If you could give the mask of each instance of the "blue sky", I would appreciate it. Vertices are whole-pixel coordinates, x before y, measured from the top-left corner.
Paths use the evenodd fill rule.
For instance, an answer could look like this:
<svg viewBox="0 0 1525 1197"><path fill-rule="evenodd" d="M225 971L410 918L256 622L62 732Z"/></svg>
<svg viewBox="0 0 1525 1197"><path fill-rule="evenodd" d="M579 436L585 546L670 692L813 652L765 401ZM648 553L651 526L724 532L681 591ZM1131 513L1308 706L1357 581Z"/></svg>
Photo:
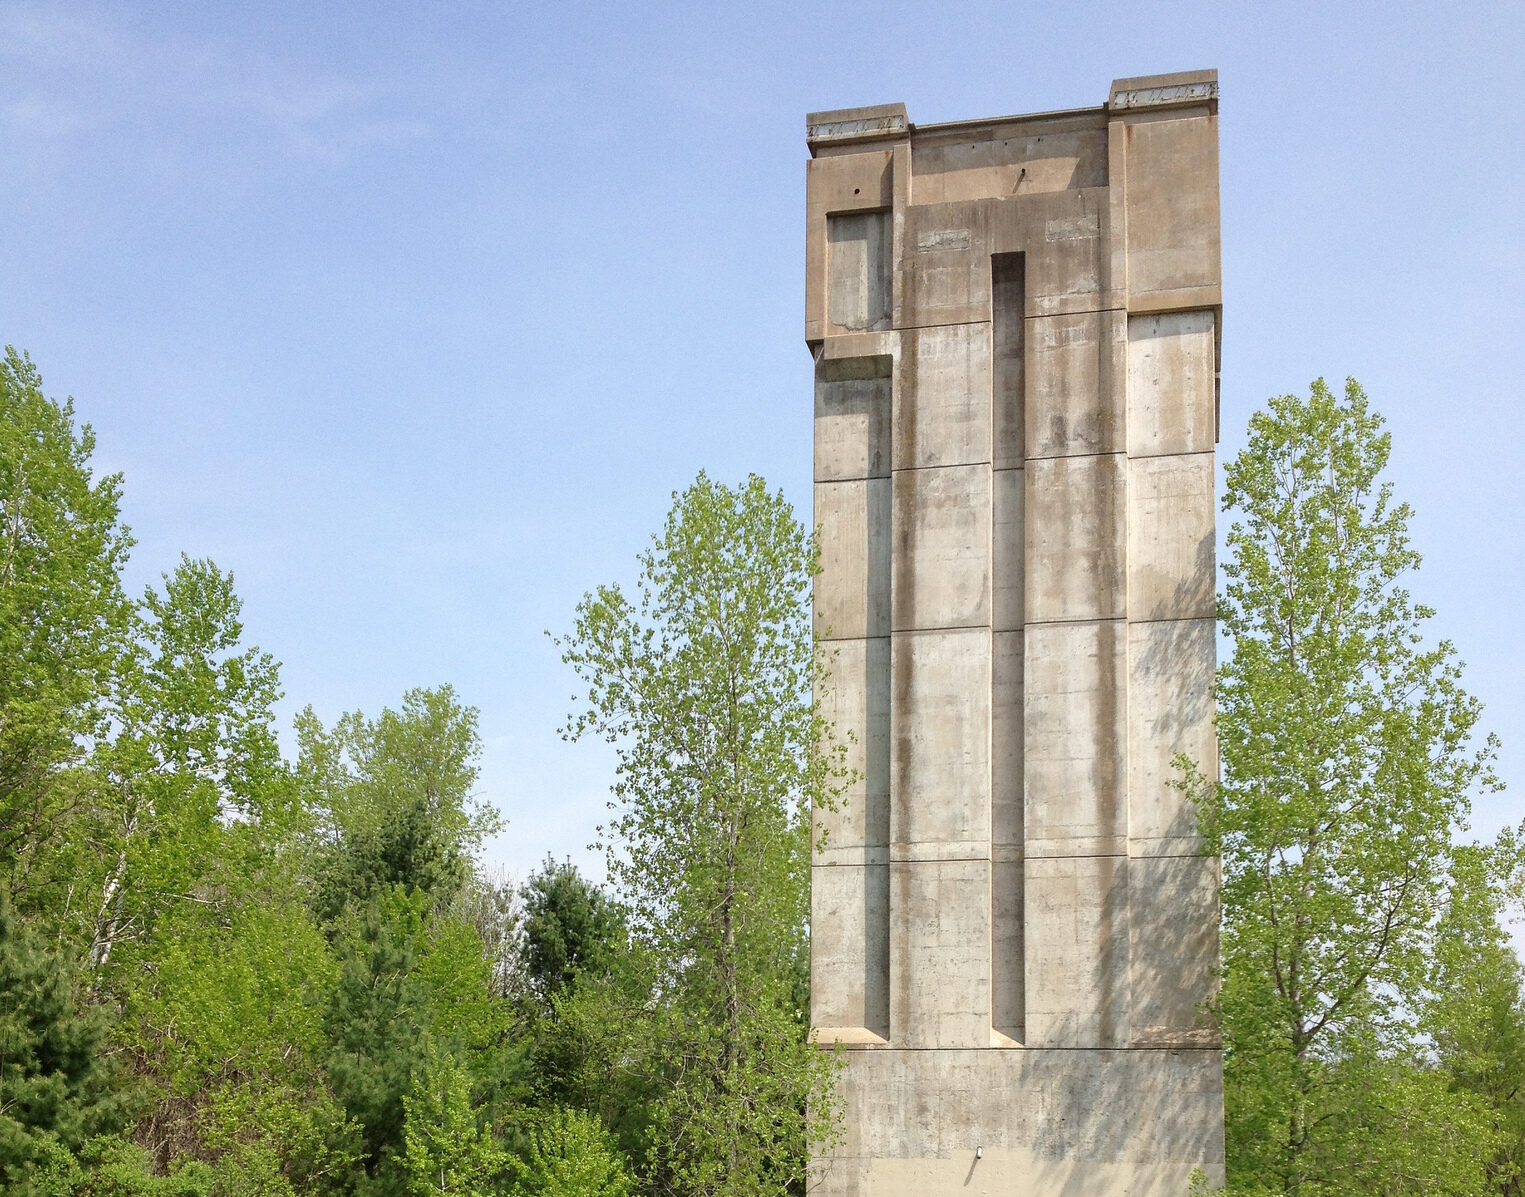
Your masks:
<svg viewBox="0 0 1525 1197"><path fill-rule="evenodd" d="M901 99L918 123L1101 104L1113 77L1204 67L1220 70L1225 304L1222 455L1238 449L1247 417L1266 397L1354 374L1391 422L1397 492L1415 506L1414 535L1426 564L1412 587L1460 650L1517 790L1478 805L1483 832L1525 815L1525 653L1521 641L1525 412L1525 106L1520 103L1525 4L1197 4L1193 3L689 5L317 4L38 4L0 0L0 340L30 351L52 395L72 394L99 436L98 464L125 472L135 584L146 584L188 551L236 572L249 637L283 661L284 719L310 702L324 718L396 703L406 687L450 682L482 712L485 795L510 819L490 857L522 878L547 852L585 862L613 768L608 749L559 741L574 683L544 633L568 628L577 597L597 583L631 577L634 555L699 468L729 481L756 470L809 511L811 368L802 340L805 112Z"/></svg>

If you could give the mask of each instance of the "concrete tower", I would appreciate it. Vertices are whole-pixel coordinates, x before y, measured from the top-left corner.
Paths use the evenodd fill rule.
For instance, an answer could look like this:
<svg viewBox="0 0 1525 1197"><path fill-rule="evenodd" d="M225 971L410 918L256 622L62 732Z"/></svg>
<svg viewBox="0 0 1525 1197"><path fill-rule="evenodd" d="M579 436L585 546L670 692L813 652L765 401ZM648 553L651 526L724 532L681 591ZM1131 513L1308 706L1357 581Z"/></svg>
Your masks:
<svg viewBox="0 0 1525 1197"><path fill-rule="evenodd" d="M835 664L825 702L860 775L841 810L818 820L829 836L812 869L812 1021L818 1041L845 1045L846 1140L812 1163L812 1187L820 1195L1178 1197L1196 1166L1222 1179L1222 1088L1219 1037L1203 1015L1217 961L1218 861L1200 855L1192 811L1172 782L1177 752L1214 768L1214 455L1221 300L1216 72L1117 80L1104 107L927 126L912 126L901 104L810 115L806 336L815 360L815 519L824 540L815 615Z"/></svg>

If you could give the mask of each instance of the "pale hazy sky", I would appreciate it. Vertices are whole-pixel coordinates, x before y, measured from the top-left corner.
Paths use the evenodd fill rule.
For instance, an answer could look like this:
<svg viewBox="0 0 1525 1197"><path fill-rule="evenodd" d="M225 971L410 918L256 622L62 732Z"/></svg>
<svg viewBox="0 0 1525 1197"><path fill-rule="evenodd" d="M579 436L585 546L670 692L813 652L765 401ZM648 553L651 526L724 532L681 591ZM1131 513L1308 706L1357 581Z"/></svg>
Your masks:
<svg viewBox="0 0 1525 1197"><path fill-rule="evenodd" d="M99 436L98 465L124 471L139 587L188 552L235 571L249 637L283 661L284 719L310 702L324 718L395 704L406 687L450 681L480 711L486 747L482 791L510 820L491 857L522 877L549 851L585 862L613 768L608 750L558 740L574 682L543 633L567 629L577 597L599 582L630 578L635 554L700 467L729 482L756 470L809 512L811 380L802 334L805 112L901 99L917 123L1102 104L1113 77L1206 67L1220 70L1224 259L1223 455L1238 449L1249 413L1268 396L1355 374L1391 422L1397 491L1412 503L1424 568L1412 587L1460 650L1516 790L1478 807L1479 831L1525 816L1525 652L1521 643L1525 318L1525 4L1268 3L582 4L41 4L0 1L0 340L30 351L52 395L72 394Z"/></svg>

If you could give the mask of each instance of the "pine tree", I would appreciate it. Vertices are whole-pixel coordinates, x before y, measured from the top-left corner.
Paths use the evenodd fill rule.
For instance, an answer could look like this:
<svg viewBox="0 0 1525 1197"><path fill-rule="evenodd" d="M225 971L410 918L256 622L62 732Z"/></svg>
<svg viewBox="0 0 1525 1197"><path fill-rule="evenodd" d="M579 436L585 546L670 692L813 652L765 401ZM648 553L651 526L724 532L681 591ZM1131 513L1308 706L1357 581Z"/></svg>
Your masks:
<svg viewBox="0 0 1525 1197"><path fill-rule="evenodd" d="M101 1050L108 1027L99 1011L80 1011L72 995L73 970L58 951L46 948L37 934L23 923L0 891L0 1191L20 1197L41 1191L39 1173L61 1170L89 1137L113 1130L123 1115L122 1099L112 1094L112 1071Z"/></svg>

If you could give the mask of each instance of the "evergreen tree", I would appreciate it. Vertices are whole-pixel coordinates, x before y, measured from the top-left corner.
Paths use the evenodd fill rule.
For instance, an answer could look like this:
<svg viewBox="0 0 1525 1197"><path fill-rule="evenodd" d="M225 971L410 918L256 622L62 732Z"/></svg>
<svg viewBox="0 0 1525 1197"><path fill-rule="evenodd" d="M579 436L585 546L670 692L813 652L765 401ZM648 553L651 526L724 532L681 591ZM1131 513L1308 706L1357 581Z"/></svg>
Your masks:
<svg viewBox="0 0 1525 1197"><path fill-rule="evenodd" d="M570 862L557 863L548 857L539 872L533 875L521 890L524 904L523 953L526 982L531 992L543 1002L567 988L578 976L605 976L625 949L627 932L623 913L601 888L588 882Z"/></svg>
<svg viewBox="0 0 1525 1197"><path fill-rule="evenodd" d="M402 1166L405 1095L409 1092L413 1075L424 1063L423 993L413 974L418 906L397 893L390 902L374 903L353 915L341 946L342 968L324 1020L329 1040L327 1071L335 1095L359 1130L364 1177L358 1191L378 1197L392 1197L406 1191L406 1173Z"/></svg>
<svg viewBox="0 0 1525 1197"><path fill-rule="evenodd" d="M113 1094L111 1068L102 1053L107 1027L100 1012L78 1010L72 995L72 971L58 951L45 948L37 934L22 923L5 894L0 893L0 1191L20 1197L46 1193L45 1180L70 1173L70 1159L90 1137L113 1130L124 1114L122 1097Z"/></svg>

